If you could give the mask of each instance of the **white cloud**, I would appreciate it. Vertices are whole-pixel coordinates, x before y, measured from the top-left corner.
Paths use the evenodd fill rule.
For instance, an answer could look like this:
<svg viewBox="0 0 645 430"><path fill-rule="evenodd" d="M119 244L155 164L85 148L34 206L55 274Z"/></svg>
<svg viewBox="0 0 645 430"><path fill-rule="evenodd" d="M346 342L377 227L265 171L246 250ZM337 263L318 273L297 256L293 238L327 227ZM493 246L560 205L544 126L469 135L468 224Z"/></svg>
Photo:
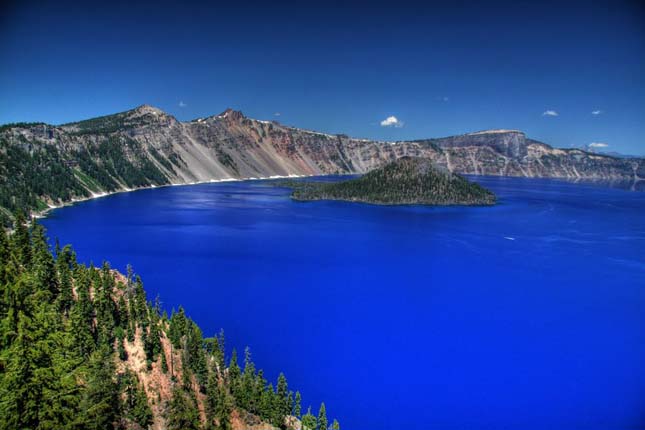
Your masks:
<svg viewBox="0 0 645 430"><path fill-rule="evenodd" d="M553 110L545 110L547 111L543 112L542 116L552 116L554 117L559 115L557 111Z"/></svg>
<svg viewBox="0 0 645 430"><path fill-rule="evenodd" d="M595 110L591 112L591 114L596 116L601 114L604 112L601 110Z"/></svg>
<svg viewBox="0 0 645 430"><path fill-rule="evenodd" d="M602 148L607 148L609 145L607 143L597 142L593 142L588 145L589 148L595 148L593 149Z"/></svg>
<svg viewBox="0 0 645 430"><path fill-rule="evenodd" d="M383 127L394 127L398 128L403 127L404 123L396 118L395 116L389 116L384 120L379 123Z"/></svg>
<svg viewBox="0 0 645 430"><path fill-rule="evenodd" d="M179 107L181 107L182 108L187 106L187 104L185 102L181 101L179 103Z"/></svg>
<svg viewBox="0 0 645 430"><path fill-rule="evenodd" d="M279 117L277 116L281 116L281 113L280 112L276 112L275 111L274 116Z"/></svg>

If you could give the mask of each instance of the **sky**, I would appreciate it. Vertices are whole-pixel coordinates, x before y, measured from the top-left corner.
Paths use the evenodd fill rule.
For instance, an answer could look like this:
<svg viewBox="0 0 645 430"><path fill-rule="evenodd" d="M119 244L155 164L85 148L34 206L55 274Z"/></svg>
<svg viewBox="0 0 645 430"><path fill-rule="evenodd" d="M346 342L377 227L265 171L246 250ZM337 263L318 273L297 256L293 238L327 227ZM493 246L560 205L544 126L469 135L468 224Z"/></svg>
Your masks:
<svg viewBox="0 0 645 430"><path fill-rule="evenodd" d="M531 137L559 147L583 146L645 156L645 5L637 0L568 2L542 1L358 2L235 2L169 2L33 1L5 1L0 8L0 123L34 121L58 124L127 110L142 104L151 104L183 120L217 114L229 107L243 111L246 116L329 133L344 133L356 137L396 140L446 136L493 128L520 129Z"/></svg>

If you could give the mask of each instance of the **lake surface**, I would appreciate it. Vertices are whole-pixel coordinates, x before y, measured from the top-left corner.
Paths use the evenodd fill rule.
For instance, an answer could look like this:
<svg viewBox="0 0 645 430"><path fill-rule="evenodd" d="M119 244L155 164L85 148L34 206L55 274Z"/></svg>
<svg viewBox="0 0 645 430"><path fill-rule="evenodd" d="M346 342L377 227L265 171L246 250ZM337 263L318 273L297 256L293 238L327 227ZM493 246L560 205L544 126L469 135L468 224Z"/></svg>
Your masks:
<svg viewBox="0 0 645 430"><path fill-rule="evenodd" d="M81 262L109 260L114 267L124 269L129 262L141 276L151 300L158 294L167 310L182 305L209 336L224 327L229 347L250 345L255 361L272 379L284 370L291 388L302 391L304 410L310 402L315 415L322 399L344 429L631 429L645 426L645 194L591 185L532 179L479 177L474 179L496 192L500 198L499 206L475 208L386 207L336 202L291 202L287 190L259 181L161 188L114 195L54 211L44 222L51 236L74 245Z"/></svg>

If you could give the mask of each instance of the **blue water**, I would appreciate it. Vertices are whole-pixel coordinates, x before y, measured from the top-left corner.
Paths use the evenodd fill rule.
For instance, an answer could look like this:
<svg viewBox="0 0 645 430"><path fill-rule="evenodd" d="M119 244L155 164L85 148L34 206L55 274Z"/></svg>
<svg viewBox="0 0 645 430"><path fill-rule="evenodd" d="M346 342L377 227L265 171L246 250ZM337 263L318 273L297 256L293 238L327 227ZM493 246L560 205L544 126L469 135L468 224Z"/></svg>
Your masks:
<svg viewBox="0 0 645 430"><path fill-rule="evenodd" d="M645 194L582 184L543 180L476 177L500 196L499 206L482 208L387 207L337 202L294 203L288 197L288 190L259 182L210 184L139 191L111 196L58 210L43 221L52 236L73 244L81 261L99 263L105 258L122 270L129 262L141 276L151 299L158 294L167 310L183 305L209 336L224 327L230 346L250 345L256 363L274 378L284 370L292 387L302 390L305 408L310 402L316 414L321 399L345 429L629 429L645 427Z"/></svg>

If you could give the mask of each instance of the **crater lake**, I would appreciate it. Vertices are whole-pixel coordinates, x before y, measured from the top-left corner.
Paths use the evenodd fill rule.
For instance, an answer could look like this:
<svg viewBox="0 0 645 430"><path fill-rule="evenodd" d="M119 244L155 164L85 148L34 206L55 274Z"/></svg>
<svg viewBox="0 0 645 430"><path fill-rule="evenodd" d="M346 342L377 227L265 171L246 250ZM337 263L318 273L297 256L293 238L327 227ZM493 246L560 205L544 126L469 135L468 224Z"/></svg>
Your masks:
<svg viewBox="0 0 645 430"><path fill-rule="evenodd" d="M124 272L128 263L141 276L150 299L158 296L167 312L180 306L211 336L224 328L229 349L248 347L271 381L283 370L292 389L299 389L316 414L321 400L346 429L628 429L645 424L645 194L595 185L540 179L472 177L500 197L495 207L378 206L328 201L301 203L290 200L288 190L260 180L161 188L118 194L55 210L42 220L51 239L73 244L80 261L98 265L107 257L112 266Z"/></svg>

